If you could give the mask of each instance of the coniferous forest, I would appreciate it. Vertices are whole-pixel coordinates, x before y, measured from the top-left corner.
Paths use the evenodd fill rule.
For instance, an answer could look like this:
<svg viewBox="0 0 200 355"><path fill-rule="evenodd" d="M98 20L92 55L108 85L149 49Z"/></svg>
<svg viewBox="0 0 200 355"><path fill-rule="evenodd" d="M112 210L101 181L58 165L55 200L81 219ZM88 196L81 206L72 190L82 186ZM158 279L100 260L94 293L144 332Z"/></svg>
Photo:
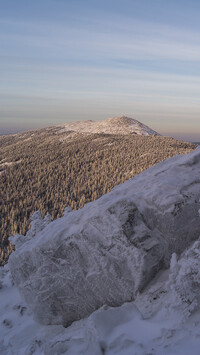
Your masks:
<svg viewBox="0 0 200 355"><path fill-rule="evenodd" d="M50 128L0 137L0 212L1 240L0 263L4 264L12 250L8 237L17 233L25 234L29 228L30 218L34 211L39 210L44 218L48 212L53 220L61 216L66 206L76 209L82 208L85 203L95 200L112 189L116 185L123 183L156 163L178 154L185 154L195 149L195 145L176 140L170 137L154 136L140 136L132 133L127 135L93 134L82 134L71 132L57 133L55 129Z"/></svg>

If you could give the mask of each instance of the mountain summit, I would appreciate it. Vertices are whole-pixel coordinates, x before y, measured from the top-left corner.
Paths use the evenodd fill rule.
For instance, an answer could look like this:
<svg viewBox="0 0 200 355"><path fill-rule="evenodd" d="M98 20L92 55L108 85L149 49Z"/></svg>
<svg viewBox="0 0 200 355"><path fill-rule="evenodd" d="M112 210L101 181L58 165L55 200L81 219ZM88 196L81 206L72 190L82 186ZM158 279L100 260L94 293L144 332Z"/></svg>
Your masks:
<svg viewBox="0 0 200 355"><path fill-rule="evenodd" d="M101 121L92 121L92 120L72 122L64 124L65 125L60 126L61 128L60 132L73 131L81 133L95 133L118 134L125 134L134 133L138 135L143 135L147 136L152 135L159 135L158 133L142 123L132 118L124 116L114 117Z"/></svg>

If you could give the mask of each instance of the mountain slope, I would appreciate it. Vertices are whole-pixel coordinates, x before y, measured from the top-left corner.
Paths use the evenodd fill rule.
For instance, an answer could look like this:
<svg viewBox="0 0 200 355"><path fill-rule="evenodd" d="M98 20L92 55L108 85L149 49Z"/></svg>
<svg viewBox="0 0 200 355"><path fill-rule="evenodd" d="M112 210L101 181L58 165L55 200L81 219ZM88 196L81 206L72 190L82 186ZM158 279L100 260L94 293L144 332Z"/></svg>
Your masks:
<svg viewBox="0 0 200 355"><path fill-rule="evenodd" d="M200 296L200 241L198 237L200 233L199 200L200 149L184 157L176 157L149 169L123 185L116 188L107 195L76 212L66 211L63 218L48 225L48 219L42 221L37 213L33 219L31 230L26 238L17 236L15 240L17 250L10 259L11 277L8 265L0 269L1 290L0 295L0 353L7 355L14 354L19 355L24 354L51 355L64 353L70 355L94 354L98 355L131 354L144 355L148 354L159 355L199 355L200 341ZM96 278L104 278L104 272L110 279L109 286L112 290L115 281L119 283L123 281L120 268L127 272L127 281L130 274L121 263L124 254L119 251L119 257L114 258L117 251L109 243L110 232L115 236L114 243L118 245L123 233L127 235L126 250L130 249L130 255L125 252L124 256L130 268L137 258L136 250L149 254L147 267L151 268L154 262L170 245L169 254L173 253L169 269L160 270L155 278L151 277L148 286L137 294L135 300L114 308L105 305L85 319L80 320L65 328L60 325L41 325L33 320L33 314L22 299L12 280L12 276L26 298L33 286L38 265L40 269L40 275L34 292L41 292L45 306L42 312L48 311L42 321L48 319L50 310L55 318L57 312L62 313L65 309L65 302L70 310L78 297L82 296L78 285L83 267L89 268L88 278L83 278L88 288L88 279L93 277L94 287L94 296L99 297L95 286ZM123 225L120 233L116 233L116 229L129 213L129 208L125 203L129 204L132 197L145 218L140 219L135 208L133 208L134 218L129 214L129 224ZM72 277L73 288L79 290L69 299L58 296L62 285L67 293L72 292L65 282ZM96 266L100 260L97 256L93 266L89 261L99 249L103 250L99 257L108 261L110 256L114 257L111 262L104 263L98 274ZM96 251L88 255L88 264L84 266L84 243L91 243ZM158 217L152 222L159 228L152 230L155 236L146 234L142 223L152 227L151 219L156 212ZM54 301L48 310L50 289L54 290ZM110 231L106 219L100 220L109 208ZM77 260L82 264L78 274L73 276ZM32 308L31 298L34 303L40 302L40 298L34 298L32 294L28 301ZM153 237L165 248L156 249L156 245ZM66 254L63 247L71 242L71 247ZM137 279L138 272L137 267L131 277ZM53 242L53 234L62 247ZM45 279L52 276L50 282L45 286ZM90 229L90 238L83 232ZM159 240L157 233L165 231ZM83 242L77 237L82 233ZM90 300L90 292L84 302ZM100 219L94 218L97 211ZM116 290L123 293L123 287ZM196 242L192 242L192 238L198 238ZM171 225L168 217L171 213ZM16 269L13 262L16 257ZM78 253L78 246L83 253ZM104 292L104 284L100 291ZM46 248L41 248L46 242ZM140 275L145 278L145 272ZM49 264L51 269L47 272ZM79 257L74 259L74 254ZM108 238L104 238L105 232ZM141 267L146 266L142 262ZM55 274L59 277L54 279Z"/></svg>
<svg viewBox="0 0 200 355"><path fill-rule="evenodd" d="M164 137L157 135L141 135L133 133L128 134L80 133L73 131L62 131L61 126L56 126L33 131L26 132L0 137L0 231L1 235L0 248L0 263L4 264L12 250L11 246L8 241L8 236L18 233L25 234L29 227L31 214L39 209L43 217L46 213L50 213L53 219L62 215L65 207L69 206L75 209L83 207L85 203L95 200L109 191L115 186L127 180L158 162L178 154L185 154L195 149L195 145L179 141L169 137ZM112 125L112 121L115 121L114 125L115 129L117 120L120 130L125 127L125 118L122 119L124 125L120 124L120 119L105 120L107 127Z"/></svg>
<svg viewBox="0 0 200 355"><path fill-rule="evenodd" d="M9 266L14 280L34 314L37 320L45 324L61 324L65 326L76 320L87 316L104 304L112 306L118 306L135 298L138 292L142 291L147 284L162 267L168 267L173 252L179 255L199 237L200 225L199 211L200 207L200 148L188 155L174 157L152 167L122 185L117 186L109 193L79 210L74 212L66 211L65 216L49 224L48 219L43 221L38 213L33 214L32 230L28 232L26 237L22 236L15 237L16 251L9 257Z"/></svg>

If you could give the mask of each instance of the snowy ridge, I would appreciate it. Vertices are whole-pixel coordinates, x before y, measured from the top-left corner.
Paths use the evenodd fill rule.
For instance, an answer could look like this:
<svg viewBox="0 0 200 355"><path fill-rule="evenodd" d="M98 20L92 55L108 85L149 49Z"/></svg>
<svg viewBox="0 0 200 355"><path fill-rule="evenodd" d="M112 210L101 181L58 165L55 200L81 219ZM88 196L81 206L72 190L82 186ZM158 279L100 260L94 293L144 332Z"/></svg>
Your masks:
<svg viewBox="0 0 200 355"><path fill-rule="evenodd" d="M151 135L160 135L151 129L147 126L140 122L132 118L129 118L125 116L121 116L119 117L113 117L99 122L90 120L73 122L60 126L61 130L57 130L57 133L63 133L68 131L72 131L80 133L96 133L117 134L126 134L135 133L135 134L148 136Z"/></svg>
<svg viewBox="0 0 200 355"><path fill-rule="evenodd" d="M10 257L8 266L1 270L0 311L0 352L7 355L12 354L96 354L178 355L199 354L200 340L200 276L199 272L200 266L200 148L186 156L177 156L147 170L126 183L115 188L107 195L75 212L66 209L64 217L51 223L48 216L43 221L39 212L33 214L31 228L26 237L18 235L12 239L17 249ZM69 325L73 320L83 318L65 329L61 324ZM35 322L33 316L42 323L59 325L42 325ZM15 286L17 286L26 301L22 300Z"/></svg>

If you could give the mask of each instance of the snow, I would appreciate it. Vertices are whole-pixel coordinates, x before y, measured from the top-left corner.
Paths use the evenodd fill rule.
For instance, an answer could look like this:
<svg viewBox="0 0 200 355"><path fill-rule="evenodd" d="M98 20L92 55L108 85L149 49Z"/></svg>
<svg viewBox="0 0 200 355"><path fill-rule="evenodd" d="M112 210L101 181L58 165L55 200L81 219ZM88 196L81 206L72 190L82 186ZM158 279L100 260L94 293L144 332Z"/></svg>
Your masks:
<svg viewBox="0 0 200 355"><path fill-rule="evenodd" d="M200 222L198 211L200 207L200 150L198 149L186 156L178 156L161 163L147 170L126 183L115 188L108 194L93 202L88 204L81 210L70 212L66 212L64 217L50 223L50 219L42 221L40 213L34 214L31 229L26 236L17 236L13 239L17 250L9 257L9 265L14 281L30 308L33 312L36 320L44 324L56 324L69 325L74 321L86 317L103 305L117 306L135 299L137 293L141 291L162 267L169 267L172 252L179 255L195 240L199 238Z"/></svg>
<svg viewBox="0 0 200 355"><path fill-rule="evenodd" d="M183 316L180 312L185 310L185 301L179 303L179 312L174 311L174 299L173 286L176 281L175 270L177 262L187 270L187 263L194 264L190 259L190 254L199 247L199 240L189 248L187 253L183 254L178 260L173 256L170 269L161 271L144 291L136 297L135 302L124 303L122 306L113 308L105 305L93 313L87 318L75 322L67 328L57 325L44 326L35 322L32 315L14 285L7 265L0 269L2 286L0 293L0 353L4 355L19 355L23 354L48 355L60 354L77 355L81 354L96 355L108 354L141 355L189 355L199 355L200 341L200 308L198 304L192 314ZM194 289L194 293L198 296L200 287ZM188 283L188 289L192 286ZM199 263L199 252L197 258ZM188 277L185 282L189 282Z"/></svg>
<svg viewBox="0 0 200 355"><path fill-rule="evenodd" d="M77 354L170 355L199 355L200 341L200 220L199 216L200 202L200 148L186 156L178 156L158 164L125 183L115 188L108 194L78 211L65 210L64 216L52 223L49 216L42 220L39 212L33 214L31 228L26 237L18 236L12 238L17 250L9 257L9 264L1 268L0 311L0 353L5 355L14 354Z"/></svg>
<svg viewBox="0 0 200 355"><path fill-rule="evenodd" d="M14 164L18 164L22 161L20 160L13 162L2 162L7 159L2 159L0 162L0 169L2 169L7 166L10 166ZM0 175L4 172L7 170L1 170L0 173Z"/></svg>
<svg viewBox="0 0 200 355"><path fill-rule="evenodd" d="M90 120L73 122L67 123L64 125L60 126L60 129L56 131L56 134L59 134L70 131L81 133L95 133L118 134L124 134L135 133L139 135L159 135L159 134L142 123L134 119L124 116L114 117L101 121L94 121Z"/></svg>

